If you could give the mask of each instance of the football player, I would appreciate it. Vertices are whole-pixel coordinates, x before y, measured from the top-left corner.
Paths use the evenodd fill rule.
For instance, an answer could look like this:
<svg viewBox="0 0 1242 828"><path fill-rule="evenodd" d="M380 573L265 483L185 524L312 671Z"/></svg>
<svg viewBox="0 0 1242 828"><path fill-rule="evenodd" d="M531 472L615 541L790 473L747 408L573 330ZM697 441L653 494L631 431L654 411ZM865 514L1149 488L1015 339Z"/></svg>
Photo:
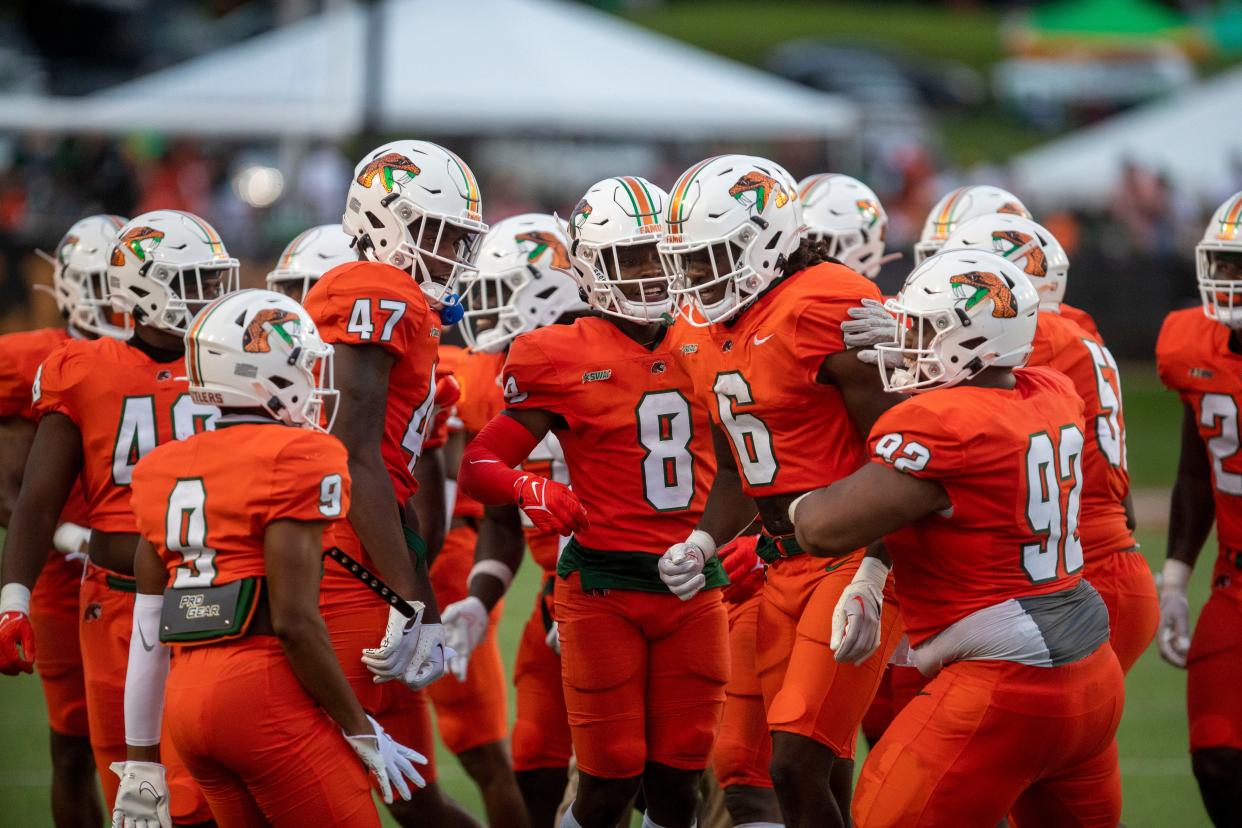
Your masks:
<svg viewBox="0 0 1242 828"><path fill-rule="evenodd" d="M802 205L805 226L802 237L827 242L829 255L867 278L876 280L883 264L898 257L899 252L885 256L885 238L888 222L887 214L875 193L861 181L843 174L826 173L809 176L798 183L799 198Z"/></svg>
<svg viewBox="0 0 1242 828"><path fill-rule="evenodd" d="M1236 703L1237 689L1242 682L1242 459L1239 455L1239 408L1242 403L1242 236L1242 195L1239 191L1219 206L1196 249L1197 279L1203 306L1171 312L1164 322L1157 344L1157 366L1162 382L1182 398L1183 412L1180 459L1170 507L1167 559L1162 570L1158 643L1162 658L1187 671L1187 699L1192 765L1206 809L1217 826L1242 824L1242 711ZM1215 521L1219 547L1212 574L1212 590L1191 636L1186 588L1193 567Z"/></svg>
<svg viewBox="0 0 1242 828"><path fill-rule="evenodd" d="M292 240L283 250L275 266L266 276L266 289L286 294L301 304L311 288L326 272L339 265L357 261L352 238L344 233L340 224L316 226L304 231Z"/></svg>
<svg viewBox="0 0 1242 828"><path fill-rule="evenodd" d="M1125 673L1154 639L1160 613L1152 573L1135 540L1130 522L1130 498L1125 429L1118 366L1106 346L1059 311L1066 286L1069 262L1059 242L1043 226L1017 215L995 214L975 218L958 225L941 250L971 249L994 252L1020 267L1039 293L1039 316L1028 366L1046 365L1068 376L1084 403L1088 438L1084 447L1080 534L1085 562L1083 575L1101 595L1110 613L1110 642Z"/></svg>
<svg viewBox="0 0 1242 828"><path fill-rule="evenodd" d="M1123 674L1110 646L1107 608L1081 573L1084 561L1078 520L1086 429L1081 402L1067 377L1047 367L1020 369L1030 352L1037 322L1039 294L1019 268L990 252L954 249L926 260L910 275L895 303L902 340L878 347L884 386L909 397L876 420L869 437L870 462L843 480L799 498L789 508L799 542L819 555L842 556L883 536L893 560L896 587L915 662L932 683L899 713L863 766L852 815L860 826L995 825L1011 811L1018 825L1116 826L1121 812L1120 777L1114 736L1124 701Z"/></svg>
<svg viewBox="0 0 1242 828"><path fill-rule="evenodd" d="M945 195L934 205L925 222L919 239L914 245L914 261L916 266L930 256L938 252L952 233L964 222L975 217L997 213L1017 215L1028 219L1032 218L1031 213L1015 195L1005 189L990 185L971 185L956 188Z"/></svg>
<svg viewBox="0 0 1242 828"><path fill-rule="evenodd" d="M134 599L133 562L138 536L128 497L134 465L156 445L185 438L213 426L217 410L192 400L181 374L184 351L183 335L196 309L237 287L238 267L211 226L191 213L159 209L136 217L120 229L108 252L107 279L112 307L132 317L132 335L126 340L107 337L66 341L43 362L34 382L33 405L38 424L20 494L6 537L2 568L6 610L14 610L13 595L22 599L45 565L59 514L79 476L86 501L90 561L80 591L81 620L80 634L90 735L96 764L101 770L125 758L123 707L124 675ZM211 817L202 795L174 754L168 757L173 820L195 824ZM33 638L21 604L18 618L0 626L0 669L10 671L33 662ZM107 810L117 797L117 778L101 772Z"/></svg>
<svg viewBox="0 0 1242 828"><path fill-rule="evenodd" d="M554 590L565 700L580 779L575 800L561 821L562 828L614 826L642 785L647 807L645 825L685 828L694 822L698 778L707 766L719 721L728 671L727 620L717 588L728 582L717 560L708 563L697 595L669 588L657 571L661 553L697 523L714 473L706 411L690 406L690 379L675 351L667 323L673 306L657 253L667 195L644 178L620 177L598 182L580 200L570 216L570 257L588 304L598 313L565 325L550 325L518 336L510 345L503 372L504 412L487 424L466 449L458 480L463 491L486 504L518 504L539 530L573 536L561 553ZM560 441L575 489L529 471L515 469L551 430Z"/></svg>
<svg viewBox="0 0 1242 828"><path fill-rule="evenodd" d="M268 291L245 290L220 299L198 314L186 336L186 366L192 398L221 407L215 430L155 448L134 467L131 499L142 539L135 560L137 588L125 692L127 759L120 773L150 785L118 800L113 819L140 826L166 823L167 788L160 758L162 709L167 708L168 736L206 795L216 821L223 825L380 825L366 777L372 772L386 802L422 782L416 768L425 758L397 743L362 709L335 658L318 604L323 528L348 513L350 483L345 449L320 422L331 424L331 346L323 344L306 312L292 298Z"/></svg>
<svg viewBox="0 0 1242 828"><path fill-rule="evenodd" d="M322 610L344 673L365 708L396 740L432 756L433 737L424 695L409 692L434 682L445 670L443 632L427 569L427 545L419 534L413 509L404 508L418 487L414 471L434 419L437 351L442 327L461 318L456 288L478 235L485 231L478 187L470 168L451 151L430 142L402 140L386 144L367 154L357 165L348 192L342 228L352 239L359 260L330 269L311 288L303 302L324 341L333 345L340 411L332 431L347 448L353 489L348 520L331 525L325 540L379 575L414 612L414 623L394 607L386 609L346 568L327 561L321 595ZM428 783L407 802L394 803L390 809L402 825L475 825L474 820L440 793L432 762L424 773Z"/></svg>
<svg viewBox="0 0 1242 828"><path fill-rule="evenodd" d="M487 507L458 492L451 532L431 572L438 598L454 601L444 611L447 639L456 652L454 671L466 674L460 689L445 681L429 689L441 724L445 721L441 696L450 693L461 702L461 732L477 742L490 732L495 744L486 748L509 766L501 741L508 731L502 669L495 631L504 593L521 563L527 543L545 584L522 633L514 673L517 715L512 736L512 765L530 825L553 826L557 804L565 790L571 747L562 683L552 594L561 539L557 534L538 531L514 504ZM571 322L588 309L570 272L569 241L562 222L547 214L522 214L495 223L481 242L475 259L476 271L462 300L466 309L463 329L470 351L442 346L441 359L451 363L463 390L457 406L457 440L468 441L505 407L499 379L509 345L518 335L550 323ZM551 431L522 464L523 469L568 485L563 452ZM489 808L489 823L500 825L499 804ZM485 689L494 683L500 692Z"/></svg>
<svg viewBox="0 0 1242 828"><path fill-rule="evenodd" d="M79 610L78 597L90 531L86 527L86 506L80 486L75 484L61 513L53 539L56 555L50 556L30 596L29 620L35 639L40 641L37 666L45 697L51 733L53 819L59 828L87 823L98 825L103 819L89 737L81 654L78 634ZM61 239L52 258L52 292L67 325L0 336L0 404L0 527L9 525L35 429L31 392L38 365L66 340L129 336L124 328L113 323L106 287L106 269L111 245L126 219L109 215L94 215L76 222ZM22 623L16 614L0 624Z"/></svg>
<svg viewBox="0 0 1242 828"><path fill-rule="evenodd" d="M717 483L732 477L756 501L763 528L757 552L769 565L757 624L765 639L755 657L769 729L773 734L771 774L786 825L845 825L848 817L856 732L900 631L895 606L880 610L880 595L887 581L887 568L877 556L864 559L863 551L828 565L803 553L788 522L787 507L795 497L848 475L864 461L861 435L894 399L884 394L874 372L845 350L840 327L848 309L864 298L880 299L876 285L828 257L825 242L801 238L802 217L798 193L788 173L771 161L751 156L728 155L702 161L683 173L672 192L661 251L687 321L698 329L677 325L684 342L679 349L695 379L695 403L708 408L717 428ZM660 566L668 581L686 581L690 593L718 545L730 539L754 517L723 499L710 502L694 534L668 550ZM878 636L879 651L859 660L852 650L864 630L868 641ZM839 604L851 612L850 640L829 640L847 629L835 618Z"/></svg>

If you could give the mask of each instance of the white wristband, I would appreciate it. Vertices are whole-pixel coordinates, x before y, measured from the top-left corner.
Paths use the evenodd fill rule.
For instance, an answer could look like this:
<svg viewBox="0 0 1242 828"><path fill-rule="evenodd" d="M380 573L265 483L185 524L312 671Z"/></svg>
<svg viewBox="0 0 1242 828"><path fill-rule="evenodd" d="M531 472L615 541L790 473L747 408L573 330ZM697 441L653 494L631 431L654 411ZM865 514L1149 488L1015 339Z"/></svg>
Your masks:
<svg viewBox="0 0 1242 828"><path fill-rule="evenodd" d="M810 491L799 496L790 502L787 513L791 524L796 526L795 514L798 505L815 490Z"/></svg>
<svg viewBox="0 0 1242 828"><path fill-rule="evenodd" d="M91 534L91 529L69 522L59 524L54 533L53 540L53 546L59 552L65 555L85 554L88 550Z"/></svg>
<svg viewBox="0 0 1242 828"><path fill-rule="evenodd" d="M31 593L30 589L19 583L14 582L3 585L0 589L0 613L9 612L18 612L29 615L30 609Z"/></svg>
<svg viewBox="0 0 1242 828"><path fill-rule="evenodd" d="M886 582L890 567L884 564L882 560L874 557L864 557L855 575L852 579L853 582L868 581L878 589L882 590Z"/></svg>
<svg viewBox="0 0 1242 828"><path fill-rule="evenodd" d="M1174 589L1184 594L1192 571L1192 567L1180 560L1169 558L1164 563L1161 575L1161 593L1168 589Z"/></svg>
<svg viewBox="0 0 1242 828"><path fill-rule="evenodd" d="M477 562L473 565L468 578L468 584L477 575L489 575L501 581L504 591L508 590L514 576L513 569L503 562L495 559L486 559Z"/></svg>
<svg viewBox="0 0 1242 828"><path fill-rule="evenodd" d="M699 529L692 531L685 541L686 545L692 545L698 547L704 554L704 561L708 560L716 556L717 547L713 537L708 533Z"/></svg>

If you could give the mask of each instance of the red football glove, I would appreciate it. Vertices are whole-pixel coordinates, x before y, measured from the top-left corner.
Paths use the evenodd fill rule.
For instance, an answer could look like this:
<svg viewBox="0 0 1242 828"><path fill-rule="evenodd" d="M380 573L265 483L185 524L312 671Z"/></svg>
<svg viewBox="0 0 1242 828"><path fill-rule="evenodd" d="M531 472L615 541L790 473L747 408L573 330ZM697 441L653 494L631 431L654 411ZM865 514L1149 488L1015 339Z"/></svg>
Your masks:
<svg viewBox="0 0 1242 828"><path fill-rule="evenodd" d="M35 656L35 640L33 628L27 614L15 611L0 613L0 673L7 675L16 675L20 673L32 673Z"/></svg>
<svg viewBox="0 0 1242 828"><path fill-rule="evenodd" d="M720 548L717 553L731 583L722 590L723 598L730 603L739 604L743 603L758 593L764 587L766 567L756 553L758 535L748 535L739 537Z"/></svg>
<svg viewBox="0 0 1242 828"><path fill-rule="evenodd" d="M449 409L460 400L462 393L461 385L454 375L449 372L440 376L437 380L434 398L434 403L437 408L444 409Z"/></svg>
<svg viewBox="0 0 1242 828"><path fill-rule="evenodd" d="M589 520L585 509L569 487L534 474L523 474L512 484L517 504L540 531L567 536L575 532L585 531L589 526Z"/></svg>

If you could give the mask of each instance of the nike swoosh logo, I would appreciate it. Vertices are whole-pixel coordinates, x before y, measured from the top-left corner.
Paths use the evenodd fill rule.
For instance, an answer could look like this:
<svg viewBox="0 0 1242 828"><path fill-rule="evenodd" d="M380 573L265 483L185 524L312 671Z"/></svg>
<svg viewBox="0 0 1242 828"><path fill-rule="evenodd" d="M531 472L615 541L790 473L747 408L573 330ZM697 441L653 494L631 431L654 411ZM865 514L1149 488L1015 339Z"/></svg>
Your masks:
<svg viewBox="0 0 1242 828"><path fill-rule="evenodd" d="M163 801L163 795L160 794L151 783L147 781L143 781L139 787L139 794L148 793L155 801L158 804Z"/></svg>
<svg viewBox="0 0 1242 828"><path fill-rule="evenodd" d="M761 345L772 338L775 334L770 334L766 337L760 338L757 334L754 336L753 343L755 345Z"/></svg>
<svg viewBox="0 0 1242 828"><path fill-rule="evenodd" d="M141 643L145 651L149 652L153 650L155 645L153 644L149 644L145 638L145 634L140 624L137 624Z"/></svg>
<svg viewBox="0 0 1242 828"><path fill-rule="evenodd" d="M844 560L833 563L826 564L823 571L826 572L831 572L841 567L845 562Z"/></svg>
<svg viewBox="0 0 1242 828"><path fill-rule="evenodd" d="M470 464L495 463L499 461L488 459L470 459Z"/></svg>

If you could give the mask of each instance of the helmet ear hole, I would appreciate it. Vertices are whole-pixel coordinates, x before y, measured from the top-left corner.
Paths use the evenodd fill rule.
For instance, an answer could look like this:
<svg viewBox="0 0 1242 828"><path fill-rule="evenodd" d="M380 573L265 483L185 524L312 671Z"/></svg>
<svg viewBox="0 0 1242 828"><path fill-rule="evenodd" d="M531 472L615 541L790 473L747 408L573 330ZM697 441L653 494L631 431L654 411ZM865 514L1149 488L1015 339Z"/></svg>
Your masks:
<svg viewBox="0 0 1242 828"><path fill-rule="evenodd" d="M283 377L277 375L273 375L268 378L273 385L282 390L291 386L291 382Z"/></svg>

